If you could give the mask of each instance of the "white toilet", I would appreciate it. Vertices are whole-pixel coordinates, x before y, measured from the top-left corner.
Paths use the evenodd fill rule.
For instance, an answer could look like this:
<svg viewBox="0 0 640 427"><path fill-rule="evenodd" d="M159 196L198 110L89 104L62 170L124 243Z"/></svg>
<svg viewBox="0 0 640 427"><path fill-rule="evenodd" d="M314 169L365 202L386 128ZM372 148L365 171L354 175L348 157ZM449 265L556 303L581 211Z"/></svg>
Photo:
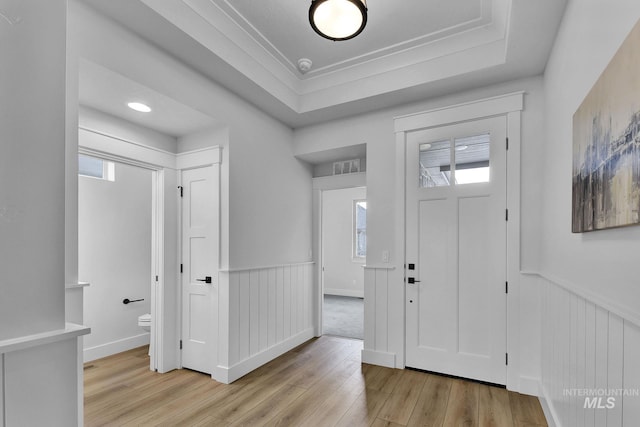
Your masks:
<svg viewBox="0 0 640 427"><path fill-rule="evenodd" d="M149 312L138 317L138 324L144 331L149 332L150 332L151 326L151 315ZM150 357L151 353L151 348L149 345L149 349L148 354Z"/></svg>
<svg viewBox="0 0 640 427"><path fill-rule="evenodd" d="M138 325L143 328L144 331L150 332L151 324L151 315L152 314L148 313L142 315L138 317Z"/></svg>

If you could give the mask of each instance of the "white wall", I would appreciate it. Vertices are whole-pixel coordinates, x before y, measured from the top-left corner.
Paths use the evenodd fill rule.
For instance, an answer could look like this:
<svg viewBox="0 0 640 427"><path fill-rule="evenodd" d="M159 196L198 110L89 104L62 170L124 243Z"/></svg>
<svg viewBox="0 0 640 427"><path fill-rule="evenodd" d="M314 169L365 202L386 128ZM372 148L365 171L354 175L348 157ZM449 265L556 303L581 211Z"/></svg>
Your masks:
<svg viewBox="0 0 640 427"><path fill-rule="evenodd" d="M324 294L339 295L364 298L364 260L353 260L353 204L355 200L366 200L366 188L349 188L345 189L324 191L322 203L323 211L322 215L323 243Z"/></svg>
<svg viewBox="0 0 640 427"><path fill-rule="evenodd" d="M78 335L87 331L69 334L65 322L65 278L75 280L75 261L64 263L67 246L75 234L65 232L65 206L74 205L73 193L67 197L64 184L69 183L73 190L74 175L65 173L67 131L70 127L65 114L74 110L74 100L67 100L66 53L66 1L56 0L44 2L17 0L2 1L2 14L12 22L0 19L0 51L3 59L0 74L0 125L2 132L0 147L0 269L2 273L0 291L0 425L36 425L71 426L80 424L79 396L82 392Z"/></svg>
<svg viewBox="0 0 640 427"><path fill-rule="evenodd" d="M115 163L115 182L79 176L79 213L78 217L79 239L79 276L81 281L90 283L84 294L84 323L92 329L92 334L84 338L85 361L107 356L149 343L149 335L138 326L138 316L150 312L150 302L152 279L151 257L152 185L152 170ZM124 298L145 300L127 305L122 304Z"/></svg>
<svg viewBox="0 0 640 427"><path fill-rule="evenodd" d="M19 24L10 25L3 20L0 26L0 49L3 57L0 75L0 122L2 130L0 149L0 269L2 273L2 297L0 301L0 339L6 339L64 327L64 302L65 268L64 259L65 235L65 121L66 53L65 2L60 0L39 4L12 0L3 3L3 13L23 19Z"/></svg>
<svg viewBox="0 0 640 427"><path fill-rule="evenodd" d="M292 130L265 116L258 116L230 129L229 223L229 266L233 268L243 268L305 262L311 260L312 174L309 165L293 157Z"/></svg>
<svg viewBox="0 0 640 427"><path fill-rule="evenodd" d="M640 227L634 227L581 234L571 234L572 116L640 16L640 3L633 1L617 0L604 3L594 0L574 1L569 3L545 76L547 133L545 152L544 199L543 269L547 273L570 281L582 289L602 297L640 319L640 288L638 284L640 265L637 261L640 250Z"/></svg>
<svg viewBox="0 0 640 427"><path fill-rule="evenodd" d="M132 123L128 121L89 107L82 105L79 108L79 116L78 123L81 128L97 132L133 143L155 148L170 153L177 153L177 139L172 136Z"/></svg>
<svg viewBox="0 0 640 427"><path fill-rule="evenodd" d="M365 311L374 316L375 334L369 336L369 341L376 339L384 344L385 351L380 360L383 364L391 360L396 367L404 367L404 315L402 271L404 261L394 251L396 237L394 231L396 197L403 197L396 190L394 117L448 106L518 91L525 91L525 107L522 112L521 179L521 253L520 266L522 270L536 269L540 261L541 169L544 108L542 78L537 77L514 81L418 103L410 104L363 115L298 129L294 133L297 155L303 155L341 147L344 141L367 142L367 195L368 205L367 220L368 232L367 265L381 268L371 272L371 283L365 282L365 294L368 287L388 290L365 302ZM519 365L518 372L522 385L511 386L531 393L531 383L536 384L540 374L540 361L539 340L535 338L508 345L515 350L510 355L513 365ZM511 286L520 286L520 327L523 336L539 337L540 325L540 300L536 288L530 289L531 282L515 277ZM383 263L382 251L390 251L390 263ZM365 348L369 346L365 332Z"/></svg>
<svg viewBox="0 0 640 427"><path fill-rule="evenodd" d="M542 253L540 272L544 278L539 281L550 289L543 297L543 304L549 308L543 326L543 339L548 340L556 337L552 345L545 346L543 353L543 392L559 424L564 426L587 425L636 425L640 416L640 398L626 400L615 410L584 411L582 400L562 398L562 388L580 386L591 387L623 386L627 388L640 388L640 374L637 368L640 339L638 333L640 322L640 265L637 260L640 249L640 226L580 234L571 234L572 168L572 116L640 17L640 3L633 0L616 0L605 2L594 0L572 0L568 4L556 42L544 76L546 104L545 109L547 127L544 152Z"/></svg>
<svg viewBox="0 0 640 427"><path fill-rule="evenodd" d="M215 146L223 147L228 146L229 135L227 126L221 126L210 129L206 129L180 137L177 141L177 153L185 153Z"/></svg>

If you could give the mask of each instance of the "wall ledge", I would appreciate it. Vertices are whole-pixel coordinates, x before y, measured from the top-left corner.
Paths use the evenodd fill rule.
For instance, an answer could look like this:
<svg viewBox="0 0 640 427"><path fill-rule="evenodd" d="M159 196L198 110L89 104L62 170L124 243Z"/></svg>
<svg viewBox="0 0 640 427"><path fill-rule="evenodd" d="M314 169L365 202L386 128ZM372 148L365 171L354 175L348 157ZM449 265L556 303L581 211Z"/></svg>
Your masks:
<svg viewBox="0 0 640 427"><path fill-rule="evenodd" d="M0 341L0 353L8 353L21 350L79 337L90 333L91 329L88 327L71 323L66 323L65 329L56 330L4 340Z"/></svg>
<svg viewBox="0 0 640 427"><path fill-rule="evenodd" d="M396 267L394 265L384 264L365 264L367 265L363 265L362 268L367 269L378 269L395 270Z"/></svg>
<svg viewBox="0 0 640 427"><path fill-rule="evenodd" d="M77 283L70 283L65 285L65 289L71 289L82 288L90 286L90 283L88 282L79 282Z"/></svg>
<svg viewBox="0 0 640 427"><path fill-rule="evenodd" d="M219 273L230 273L250 271L271 269L275 268L279 268L300 266L312 265L316 263L312 261L305 262L295 263L272 265L251 267L237 268L223 268L219 269Z"/></svg>
<svg viewBox="0 0 640 427"><path fill-rule="evenodd" d="M521 271L520 274L528 276L537 276L567 291L601 307L621 318L640 328L640 313L636 312L607 299L595 293L580 287L574 283L568 280L560 278L548 273L536 271Z"/></svg>

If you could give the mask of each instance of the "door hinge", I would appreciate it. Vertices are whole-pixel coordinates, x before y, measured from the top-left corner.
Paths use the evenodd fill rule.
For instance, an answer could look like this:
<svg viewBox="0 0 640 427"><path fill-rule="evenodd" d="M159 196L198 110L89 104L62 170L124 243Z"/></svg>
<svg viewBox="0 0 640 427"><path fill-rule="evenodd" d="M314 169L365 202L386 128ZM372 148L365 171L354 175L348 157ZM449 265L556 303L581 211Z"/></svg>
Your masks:
<svg viewBox="0 0 640 427"><path fill-rule="evenodd" d="M509 211L507 208L505 211L505 220L508 221L509 219Z"/></svg>
<svg viewBox="0 0 640 427"><path fill-rule="evenodd" d="M508 353L505 353L505 363L508 367Z"/></svg>
<svg viewBox="0 0 640 427"><path fill-rule="evenodd" d="M158 282L159 281L159 277L157 274L155 277L155 281Z"/></svg>
<svg viewBox="0 0 640 427"><path fill-rule="evenodd" d="M508 282L505 282L505 293L508 294Z"/></svg>
<svg viewBox="0 0 640 427"><path fill-rule="evenodd" d="M183 264L180 264L180 273L183 273Z"/></svg>
<svg viewBox="0 0 640 427"><path fill-rule="evenodd" d="M183 197L184 192L184 188L182 186L178 186L178 188L180 191L180 197Z"/></svg>
<svg viewBox="0 0 640 427"><path fill-rule="evenodd" d="M506 141L506 149L508 152L509 148L509 139L507 136Z"/></svg>
<svg viewBox="0 0 640 427"><path fill-rule="evenodd" d="M183 347L182 343L182 340L180 340L179 343L179 348L181 351Z"/></svg>

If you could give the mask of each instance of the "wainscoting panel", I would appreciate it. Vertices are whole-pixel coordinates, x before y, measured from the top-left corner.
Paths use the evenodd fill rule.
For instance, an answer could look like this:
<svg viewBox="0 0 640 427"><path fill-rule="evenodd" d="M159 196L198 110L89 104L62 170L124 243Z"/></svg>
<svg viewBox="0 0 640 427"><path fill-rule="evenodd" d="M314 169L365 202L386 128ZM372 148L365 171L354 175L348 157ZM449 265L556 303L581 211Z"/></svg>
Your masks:
<svg viewBox="0 0 640 427"><path fill-rule="evenodd" d="M556 281L539 275L542 296L542 373L541 394L549 416L557 426L604 427L635 426L640 419L640 355L640 330L633 320L625 318L604 308L596 301L592 301ZM616 390L622 394L616 395Z"/></svg>
<svg viewBox="0 0 640 427"><path fill-rule="evenodd" d="M364 310L364 348L362 352L362 362L369 363L389 367L395 367L395 354L389 351L389 339L388 335L389 327L389 279L392 268L386 266L382 267L365 266L364 281L364 297L365 301Z"/></svg>
<svg viewBox="0 0 640 427"><path fill-rule="evenodd" d="M313 262L265 267L223 271L220 278L220 296L229 295L229 308L228 319L221 319L220 329L228 328L228 332L221 330L218 337L228 337L228 345L220 342L219 349L224 354L219 355L218 365L213 377L222 382L232 382L254 369L313 337L313 320L312 316L313 298ZM221 304L225 304L221 297Z"/></svg>

